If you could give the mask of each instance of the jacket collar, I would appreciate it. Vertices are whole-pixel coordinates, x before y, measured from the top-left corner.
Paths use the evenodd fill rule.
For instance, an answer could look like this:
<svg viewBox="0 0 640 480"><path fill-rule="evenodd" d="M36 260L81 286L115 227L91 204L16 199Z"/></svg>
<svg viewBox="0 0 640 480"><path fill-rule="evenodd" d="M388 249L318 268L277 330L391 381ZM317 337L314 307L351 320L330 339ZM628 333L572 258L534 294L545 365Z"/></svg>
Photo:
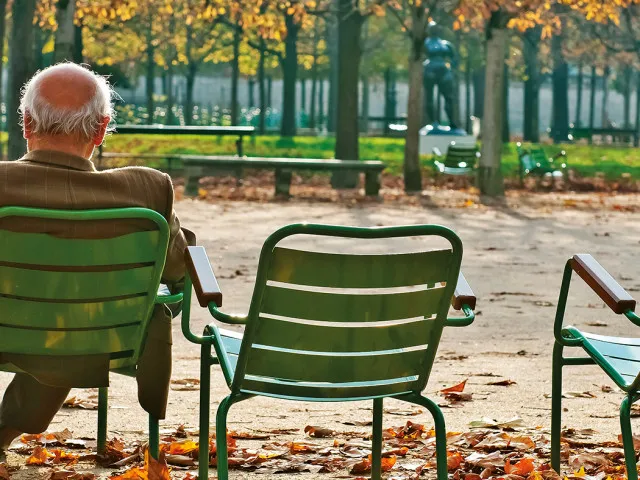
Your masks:
<svg viewBox="0 0 640 480"><path fill-rule="evenodd" d="M28 153L19 160L37 163L54 165L70 169L84 171L97 171L92 161L79 156L63 152L51 150L35 150Z"/></svg>

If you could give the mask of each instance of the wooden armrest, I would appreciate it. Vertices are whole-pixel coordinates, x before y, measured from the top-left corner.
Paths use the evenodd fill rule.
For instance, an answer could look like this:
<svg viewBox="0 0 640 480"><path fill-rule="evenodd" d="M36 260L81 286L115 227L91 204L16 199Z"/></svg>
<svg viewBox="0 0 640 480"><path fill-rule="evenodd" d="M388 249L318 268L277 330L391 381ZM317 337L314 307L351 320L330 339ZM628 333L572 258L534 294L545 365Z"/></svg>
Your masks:
<svg viewBox="0 0 640 480"><path fill-rule="evenodd" d="M212 302L218 307L222 307L222 295L220 288L216 279L204 248L200 246L189 246L185 251L185 260L199 304L206 308Z"/></svg>
<svg viewBox="0 0 640 480"><path fill-rule="evenodd" d="M600 264L590 254L579 254L572 257L571 264L572 268L607 305L617 314L622 314L628 311L635 309L636 302Z"/></svg>
<svg viewBox="0 0 640 480"><path fill-rule="evenodd" d="M463 305L467 305L469 307L473 310L476 306L476 297L465 278L461 271L459 274L458 280L451 303L454 309L458 310L462 309Z"/></svg>

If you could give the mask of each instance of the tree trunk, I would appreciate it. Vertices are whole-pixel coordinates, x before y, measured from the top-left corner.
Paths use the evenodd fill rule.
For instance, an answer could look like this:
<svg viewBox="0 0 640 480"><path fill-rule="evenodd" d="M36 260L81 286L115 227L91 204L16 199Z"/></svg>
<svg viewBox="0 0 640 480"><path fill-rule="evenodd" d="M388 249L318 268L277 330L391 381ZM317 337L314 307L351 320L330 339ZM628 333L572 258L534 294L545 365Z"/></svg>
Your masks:
<svg viewBox="0 0 640 480"><path fill-rule="evenodd" d="M473 108L474 116L480 119L484 119L484 104L486 85L485 86L486 76L486 67L482 67L474 72L473 77L474 100L474 104Z"/></svg>
<svg viewBox="0 0 640 480"><path fill-rule="evenodd" d="M194 88L197 71L197 64L194 62L190 62L187 67L186 82L186 93L184 119L185 117L185 123L187 126L192 125L193 121L193 115L194 103L193 99L194 95Z"/></svg>
<svg viewBox="0 0 640 480"><path fill-rule="evenodd" d="M307 96L306 81L305 79L301 79L299 83L300 85L300 112L305 112L306 114L307 108Z"/></svg>
<svg viewBox="0 0 640 480"><path fill-rule="evenodd" d="M384 132L387 136L390 132L389 123L395 122L397 101L396 96L395 73L392 67L388 67L384 74L385 84L384 119Z"/></svg>
<svg viewBox="0 0 640 480"><path fill-rule="evenodd" d="M636 109L635 124L636 134L634 140L634 146L637 148L640 142L640 74L636 74Z"/></svg>
<svg viewBox="0 0 640 480"><path fill-rule="evenodd" d="M265 55L266 57L265 48L265 43L264 39L260 39L260 52L258 68L258 77L259 99L259 124L258 128L261 135L265 134L266 128L266 112L267 108L265 68Z"/></svg>
<svg viewBox="0 0 640 480"><path fill-rule="evenodd" d="M623 73L624 77L624 117L623 124L625 129L631 128L631 109L632 75L632 70L630 66L626 66Z"/></svg>
<svg viewBox="0 0 640 480"><path fill-rule="evenodd" d="M611 70L609 66L604 68L603 83L603 94L601 108L601 127L609 127L608 108L609 86L609 79Z"/></svg>
<svg viewBox="0 0 640 480"><path fill-rule="evenodd" d="M271 76L267 77L267 108L272 108L273 103L272 88L273 80Z"/></svg>
<svg viewBox="0 0 640 480"><path fill-rule="evenodd" d="M509 99L510 77L509 79L510 71L509 67L505 62L504 69L504 85L503 92L504 90L503 111L503 122L502 137L503 143L510 143L510 134L509 111Z"/></svg>
<svg viewBox="0 0 640 480"><path fill-rule="evenodd" d="M73 61L79 64L84 62L83 51L84 47L83 36L83 24L81 23L74 26L74 40Z"/></svg>
<svg viewBox="0 0 640 480"><path fill-rule="evenodd" d="M327 112L327 130L332 133L336 131L338 103L339 77L339 67L338 24L338 20L332 17L331 21L327 21L327 32L326 36L327 40L327 46L329 57L329 68L330 66L329 79L328 105ZM334 0L339 7L340 0Z"/></svg>
<svg viewBox="0 0 640 480"><path fill-rule="evenodd" d="M318 85L318 76L317 61L315 55L314 60L311 72L312 77L311 80L312 81L311 86L310 109L309 122L309 128L314 129L316 128L317 103Z"/></svg>
<svg viewBox="0 0 640 480"><path fill-rule="evenodd" d="M45 43L45 38L43 29L36 23L33 28L34 28L34 43L33 70L40 70L45 68L44 56L42 51Z"/></svg>
<svg viewBox="0 0 640 480"><path fill-rule="evenodd" d="M324 127L325 125L325 116L324 112L325 96L325 82L322 78L319 82L318 104L317 123L319 126Z"/></svg>
<svg viewBox="0 0 640 480"><path fill-rule="evenodd" d="M486 58L486 75L485 84L492 86L486 90L484 98L484 109L482 155L480 159L478 171L478 186L482 195L497 197L504 195L504 184L501 169L502 139L502 133L504 118L504 61L508 36L506 28L507 16L500 10L493 12L487 27Z"/></svg>
<svg viewBox="0 0 640 480"><path fill-rule="evenodd" d="M167 100L167 109L165 119L166 124L171 125L179 124L178 118L174 113L174 104L175 102L173 88L174 67L173 63L177 56L175 48L172 43L168 46L169 50L169 57L167 60L167 67L164 82L165 93ZM176 21L173 15L168 22L168 31L170 38L173 38L175 34Z"/></svg>
<svg viewBox="0 0 640 480"><path fill-rule="evenodd" d="M403 168L404 180L404 188L407 193L422 191L422 182L420 165L419 144L419 132L422 123L423 105L423 70L422 41L413 38L411 56L409 62L409 89L407 109L407 127L404 154L404 164Z"/></svg>
<svg viewBox="0 0 640 480"><path fill-rule="evenodd" d="M58 0L56 7L56 15L57 29L55 34L54 57L54 63L65 61L73 61L74 57L74 47L75 31L74 20L76 4L75 0Z"/></svg>
<svg viewBox="0 0 640 480"><path fill-rule="evenodd" d="M338 100L335 158L347 160L359 160L358 134L358 98L359 68L361 57L361 33L364 18L357 11L353 11L352 0L340 0L338 35L338 86L337 90Z"/></svg>
<svg viewBox="0 0 640 480"><path fill-rule="evenodd" d="M249 77L247 82L248 88L248 107L249 109L253 109L255 105L255 80L253 77Z"/></svg>
<svg viewBox="0 0 640 480"><path fill-rule="evenodd" d="M467 52L465 62L465 129L468 133L472 131L471 116L471 88L472 80L471 73L471 56L467 48Z"/></svg>
<svg viewBox="0 0 640 480"><path fill-rule="evenodd" d="M281 131L281 135L285 137L296 136L296 86L298 62L297 49L297 41L299 26L295 21L293 15L285 15L285 22L287 33L285 40L285 55L282 62L283 72L283 101Z"/></svg>
<svg viewBox="0 0 640 480"><path fill-rule="evenodd" d="M583 65L581 62L578 66L577 87L576 112L574 124L576 128L579 128L581 125L583 94L584 75L583 72Z"/></svg>
<svg viewBox="0 0 640 480"><path fill-rule="evenodd" d="M595 127L595 116L596 102L597 72L595 64L591 69L590 90L590 100L589 123L589 128L592 129Z"/></svg>
<svg viewBox="0 0 640 480"><path fill-rule="evenodd" d="M541 33L541 29L537 27L526 31L524 38L523 52L526 71L526 78L524 84L524 127L523 125L524 140L529 142L538 143L540 139L539 136L540 129L539 120L539 101L540 79L540 69L538 57Z"/></svg>
<svg viewBox="0 0 640 480"><path fill-rule="evenodd" d="M155 49L153 43L152 16L149 16L148 22L149 22L146 34L146 55L147 59L146 64L146 81L147 119L147 124L150 125L154 123L154 113L155 109L154 100L155 74L155 61L154 57L155 53Z"/></svg>
<svg viewBox="0 0 640 480"><path fill-rule="evenodd" d="M239 58L240 52L239 52L242 33L241 29L238 25L234 25L233 50L231 84L231 102L230 115L231 125L237 125L239 118L239 103L238 99L239 77L240 72L239 63Z"/></svg>
<svg viewBox="0 0 640 480"><path fill-rule="evenodd" d="M23 137L23 130L20 124L19 107L20 93L23 86L33 73L33 51L34 29L33 21L35 10L36 0L14 1L12 10L13 24L11 31L9 43L9 72L7 108L8 126L8 160L17 160L26 153L26 143Z"/></svg>
<svg viewBox="0 0 640 480"><path fill-rule="evenodd" d="M369 129L370 103L370 87L369 78L367 75L363 75L361 81L361 87L362 91L361 100L360 128L360 132L367 133Z"/></svg>
<svg viewBox="0 0 640 480"><path fill-rule="evenodd" d="M0 0L0 59L4 57L5 45L6 12L7 0ZM4 62L0 61L0 105L2 104L3 98L3 63ZM3 158L3 154L4 146L0 141L0 160L4 159ZM0 131L7 126L2 124L0 120Z"/></svg>
<svg viewBox="0 0 640 480"><path fill-rule="evenodd" d="M551 50L553 62L552 82L553 86L552 115L552 138L555 143L567 142L569 134L569 105L568 98L569 76L569 67L564 56L563 47L564 38L561 33L552 37L551 46Z"/></svg>

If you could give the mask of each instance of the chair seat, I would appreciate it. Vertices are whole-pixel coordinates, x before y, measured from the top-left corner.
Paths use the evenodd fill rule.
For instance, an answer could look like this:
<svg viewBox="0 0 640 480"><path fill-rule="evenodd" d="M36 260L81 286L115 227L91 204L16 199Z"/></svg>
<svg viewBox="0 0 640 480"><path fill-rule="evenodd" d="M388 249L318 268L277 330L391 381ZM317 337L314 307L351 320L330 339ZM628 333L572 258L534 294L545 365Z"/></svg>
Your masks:
<svg viewBox="0 0 640 480"><path fill-rule="evenodd" d="M574 327L568 327L562 330L564 334L568 334L574 338L582 340L582 346L587 354L595 361L619 387L626 391L637 389L637 378L640 373L640 338L629 338L598 335L580 331Z"/></svg>
<svg viewBox="0 0 640 480"><path fill-rule="evenodd" d="M449 175L466 175L471 173L475 170L471 167L460 167L459 165L453 166L446 165L440 162L436 161L434 164L437 170L441 173Z"/></svg>

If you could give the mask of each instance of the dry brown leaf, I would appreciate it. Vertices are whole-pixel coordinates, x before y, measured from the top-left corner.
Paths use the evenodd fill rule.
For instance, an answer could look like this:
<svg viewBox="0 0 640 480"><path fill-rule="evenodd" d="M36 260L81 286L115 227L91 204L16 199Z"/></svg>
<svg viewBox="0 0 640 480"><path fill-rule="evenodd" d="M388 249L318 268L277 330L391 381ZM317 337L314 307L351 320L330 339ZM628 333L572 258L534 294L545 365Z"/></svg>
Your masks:
<svg viewBox="0 0 640 480"><path fill-rule="evenodd" d="M336 432L332 429L322 427L312 426L306 426L303 431L311 437L320 438L326 438L335 436Z"/></svg>
<svg viewBox="0 0 640 480"><path fill-rule="evenodd" d="M464 391L465 386L468 379L465 379L465 380L451 387L446 388L441 390L440 392L444 394L453 393L460 393Z"/></svg>

